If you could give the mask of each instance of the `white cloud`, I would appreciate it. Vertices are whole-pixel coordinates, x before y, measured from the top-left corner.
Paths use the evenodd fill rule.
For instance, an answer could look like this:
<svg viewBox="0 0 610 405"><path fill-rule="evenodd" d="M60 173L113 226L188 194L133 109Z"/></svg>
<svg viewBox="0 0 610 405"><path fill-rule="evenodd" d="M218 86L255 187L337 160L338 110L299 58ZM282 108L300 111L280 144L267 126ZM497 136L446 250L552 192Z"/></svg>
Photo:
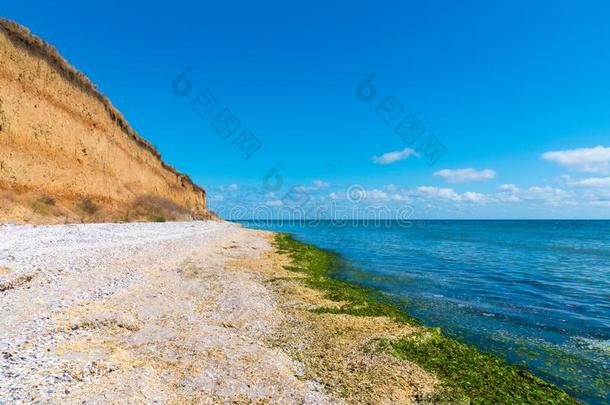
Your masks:
<svg viewBox="0 0 610 405"><path fill-rule="evenodd" d="M409 201L409 197L403 193L393 193L378 189L374 189L365 192L367 199L375 200L388 201Z"/></svg>
<svg viewBox="0 0 610 405"><path fill-rule="evenodd" d="M479 193L473 192L465 192L462 196L462 198L466 201L478 203L485 203L490 201L490 199L487 195Z"/></svg>
<svg viewBox="0 0 610 405"><path fill-rule="evenodd" d="M519 188L514 184L503 184L498 187L501 191L515 192L519 191Z"/></svg>
<svg viewBox="0 0 610 405"><path fill-rule="evenodd" d="M480 191L458 189L450 187L441 187L426 185L411 187L403 187L393 184L387 184L379 187L363 190L363 196L362 203L377 204L381 203L390 207L395 207L410 204L422 207L426 204L431 204L437 209L455 204L456 209L465 209L470 205L478 206L494 204L522 204L528 208L545 207L562 207L581 204L605 205L604 201L610 200L610 187L604 186L610 182L610 178L600 177L593 177L579 181L584 186L582 190L546 185L521 187L515 184L509 183L502 184L494 190L484 192ZM324 194L326 201L345 202L347 199L343 190L333 189ZM563 183L567 185L570 181L575 183L574 179L566 177Z"/></svg>
<svg viewBox="0 0 610 405"><path fill-rule="evenodd" d="M382 203L392 207L400 206L406 203L415 205L419 207L432 204L437 209L445 204L461 209L471 204L477 206L492 204L523 204L530 208L541 207L562 207L583 204L606 206L606 201L610 200L610 188L599 187L595 188L586 188L580 193L576 190L546 186L521 187L511 183L499 185L496 190L488 192L461 191L448 187L439 187L426 185L415 187L401 187L394 185L386 185L382 187L369 189L364 191L365 198L362 203L378 204ZM325 193L327 200L342 201L346 200L344 193L340 191Z"/></svg>
<svg viewBox="0 0 610 405"><path fill-rule="evenodd" d="M595 206L606 207L610 207L610 201L608 200L600 200L596 201L592 201L590 204Z"/></svg>
<svg viewBox="0 0 610 405"><path fill-rule="evenodd" d="M314 180L313 182L313 186L317 188L315 189L324 189L330 187L330 183L325 181L319 180Z"/></svg>
<svg viewBox="0 0 610 405"><path fill-rule="evenodd" d="M429 186L416 187L421 196L428 198L458 202L486 203L493 200L487 195L481 193L471 192L466 192L461 194L450 188L441 188Z"/></svg>
<svg viewBox="0 0 610 405"><path fill-rule="evenodd" d="M455 201L461 201L460 195L450 188L441 188L430 186L421 186L416 188L418 192L423 196L431 198L448 200Z"/></svg>
<svg viewBox="0 0 610 405"><path fill-rule="evenodd" d="M372 161L376 164L384 165L388 165L396 162L404 160L411 156L420 156L414 149L406 148L400 151L394 151L385 153L380 156L373 156Z"/></svg>
<svg viewBox="0 0 610 405"><path fill-rule="evenodd" d="M542 158L579 171L595 173L606 173L610 171L610 147L597 146L592 148L584 148L568 150L547 152L542 155Z"/></svg>
<svg viewBox="0 0 610 405"><path fill-rule="evenodd" d="M490 169L486 169L478 171L472 168L465 168L463 169L443 169L432 174L435 176L442 177L447 181L453 183L461 183L477 181L483 181L492 179L496 176L496 172Z"/></svg>
<svg viewBox="0 0 610 405"><path fill-rule="evenodd" d="M234 183L232 184L227 185L229 186L221 186L219 187L220 191L224 192L228 191L229 192L233 192L239 190L239 185Z"/></svg>
<svg viewBox="0 0 610 405"><path fill-rule="evenodd" d="M275 207L284 205L282 204L284 203L280 200L270 200L272 201L267 201L266 200L265 205Z"/></svg>
<svg viewBox="0 0 610 405"><path fill-rule="evenodd" d="M544 187L534 186L523 191L522 193L525 199L536 200L550 201L554 201L568 197L570 193L564 190L547 186Z"/></svg>
<svg viewBox="0 0 610 405"><path fill-rule="evenodd" d="M560 189L547 186L543 187L537 186L533 186L528 188L522 189L513 184L504 184L498 187L500 191L495 197L497 201L506 202L519 202L526 201L541 202L550 205L555 205L570 204L574 203L573 196L571 192Z"/></svg>
<svg viewBox="0 0 610 405"><path fill-rule="evenodd" d="M391 196L390 194L390 199L394 201L404 202L406 201L410 201L410 199L407 195L401 194L392 194Z"/></svg>
<svg viewBox="0 0 610 405"><path fill-rule="evenodd" d="M469 202L481 204L496 202L507 202L514 203L526 201L539 202L550 205L557 205L570 204L574 203L573 197L572 193L564 190L550 187L540 187L536 186L522 189L512 184L504 184L499 187L500 192L493 194L487 194L468 191L460 194L451 188L441 188L429 186L421 186L416 188L417 195L423 198L456 202Z"/></svg>
<svg viewBox="0 0 610 405"><path fill-rule="evenodd" d="M355 194L350 197L363 201L372 201L377 202L381 201L386 202L406 202L410 201L409 193L409 189L400 189L396 186L389 187L384 185L381 189L373 189L367 190L363 189L354 191ZM327 195L327 198L334 201L343 201L348 199L344 190L339 192L332 192Z"/></svg>
<svg viewBox="0 0 610 405"><path fill-rule="evenodd" d="M224 195L220 194L210 194L209 196L208 194L208 199L211 201L224 201Z"/></svg>
<svg viewBox="0 0 610 405"><path fill-rule="evenodd" d="M503 184L498 187L500 191L496 196L497 200L503 202L518 202L522 201L518 194L520 190L515 184Z"/></svg>
<svg viewBox="0 0 610 405"><path fill-rule="evenodd" d="M380 200L389 200L389 195L384 191L377 189L372 189L374 190L367 191L366 194L367 199Z"/></svg>
<svg viewBox="0 0 610 405"><path fill-rule="evenodd" d="M595 206L606 206L608 201L610 201L610 177L594 177L579 179L575 179L568 175L563 175L558 179L566 185L574 189L574 195L582 201Z"/></svg>
<svg viewBox="0 0 610 405"><path fill-rule="evenodd" d="M587 179L569 181L568 184L573 187L594 188L603 188L607 187L610 188L610 177L594 177L592 178L585 178Z"/></svg>
<svg viewBox="0 0 610 405"><path fill-rule="evenodd" d="M462 194L457 193L454 189L450 188L442 188L426 186L418 187L416 189L426 196L432 198L443 200L448 200L456 202L465 202L484 203L489 202L489 198L484 194L468 191Z"/></svg>
<svg viewBox="0 0 610 405"><path fill-rule="evenodd" d="M462 195L451 188L442 188L431 186L420 186L411 192L412 195L425 199L442 200L457 202L461 202L465 201L472 202L480 202L487 201L486 196L482 194L473 192L466 192Z"/></svg>
<svg viewBox="0 0 610 405"><path fill-rule="evenodd" d="M312 185L306 186L298 186L294 188L298 191L304 192L311 191L315 191L323 189L329 188L331 184L328 182L321 180L313 180Z"/></svg>

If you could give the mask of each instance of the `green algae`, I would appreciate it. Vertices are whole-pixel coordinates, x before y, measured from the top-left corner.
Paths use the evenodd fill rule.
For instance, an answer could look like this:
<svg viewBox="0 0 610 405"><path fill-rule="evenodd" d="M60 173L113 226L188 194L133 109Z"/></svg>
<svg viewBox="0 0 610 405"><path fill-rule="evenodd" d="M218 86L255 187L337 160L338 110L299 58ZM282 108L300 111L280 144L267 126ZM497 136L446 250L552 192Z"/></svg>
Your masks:
<svg viewBox="0 0 610 405"><path fill-rule="evenodd" d="M284 266L285 269L306 274L306 277L302 279L307 286L324 292L326 298L332 301L345 303L338 307L320 307L311 311L320 313L346 314L358 316L386 316L398 322L415 323L414 319L409 317L391 297L375 291L338 280L332 277L333 273L337 268L338 262L338 257L332 253L321 250L313 246L297 242L288 235L279 233L276 239L276 245L280 253L290 254L295 263L291 266Z"/></svg>
<svg viewBox="0 0 610 405"><path fill-rule="evenodd" d="M339 307L320 307L311 311L318 313L347 314L355 316L365 316L388 317L397 322L420 326L421 331L408 337L378 342L378 347L398 358L413 362L437 376L443 385L434 396L425 402L440 403L507 404L573 404L578 403L561 389L535 376L522 367L508 365L505 360L498 356L481 352L474 347L445 336L439 328L422 327L420 321L407 315L403 309L407 303L403 301L397 301L388 295L342 281L335 278L339 263L339 259L337 255L297 241L287 234L277 234L275 244L279 253L289 254L294 263L285 269L305 274L301 280L309 287L323 292L326 299L341 303Z"/></svg>

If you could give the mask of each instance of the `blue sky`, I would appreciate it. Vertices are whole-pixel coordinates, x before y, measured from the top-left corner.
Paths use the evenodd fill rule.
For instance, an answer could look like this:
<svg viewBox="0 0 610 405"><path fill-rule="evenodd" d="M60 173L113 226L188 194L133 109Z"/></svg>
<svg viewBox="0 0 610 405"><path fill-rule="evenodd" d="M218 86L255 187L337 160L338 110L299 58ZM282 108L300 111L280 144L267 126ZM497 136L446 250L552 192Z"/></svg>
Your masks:
<svg viewBox="0 0 610 405"><path fill-rule="evenodd" d="M159 148L165 159L207 189L211 207L225 216L251 215L255 208L269 216L306 201L310 213L321 207L337 209L344 215L366 216L366 207L382 207L392 215L407 212L414 218L610 218L610 31L608 2L539 1L535 2L434 1L180 2L139 4L135 2L106 1L100 6L74 1L31 1L4 3L0 15L20 22L58 48L71 63L88 75L125 115L135 129ZM416 142L406 142L394 129L409 115L426 128ZM227 107L241 124L232 134L218 134L211 122ZM357 87L373 73L376 98L367 102L357 95ZM420 144L433 138L446 152L431 166L429 151ZM242 132L247 129L262 144L248 160L243 153L253 150ZM191 106L194 99L210 101L211 112L202 116ZM186 70L190 91L180 92L186 82L175 78ZM278 171L266 176L280 162ZM272 181L278 174L282 184Z"/></svg>

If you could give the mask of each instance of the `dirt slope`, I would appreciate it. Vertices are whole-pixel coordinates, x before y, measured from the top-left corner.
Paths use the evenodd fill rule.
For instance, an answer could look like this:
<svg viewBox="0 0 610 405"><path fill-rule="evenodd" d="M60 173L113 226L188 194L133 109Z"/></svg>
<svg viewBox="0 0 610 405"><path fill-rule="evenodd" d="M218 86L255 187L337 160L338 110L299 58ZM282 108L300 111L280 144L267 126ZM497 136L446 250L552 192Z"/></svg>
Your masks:
<svg viewBox="0 0 610 405"><path fill-rule="evenodd" d="M53 47L29 33L27 29L13 22L0 19L0 222L57 222L207 218L214 216L207 211L205 191L193 183L190 178L163 162L158 151L134 131L123 117L86 77L66 62Z"/></svg>

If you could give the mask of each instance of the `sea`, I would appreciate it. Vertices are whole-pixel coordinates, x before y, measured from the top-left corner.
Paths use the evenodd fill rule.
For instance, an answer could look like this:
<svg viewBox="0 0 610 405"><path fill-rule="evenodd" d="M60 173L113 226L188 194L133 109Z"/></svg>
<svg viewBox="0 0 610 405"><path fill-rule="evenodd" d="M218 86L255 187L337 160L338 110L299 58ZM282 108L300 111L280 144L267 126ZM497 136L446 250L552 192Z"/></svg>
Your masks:
<svg viewBox="0 0 610 405"><path fill-rule="evenodd" d="M574 397L586 403L595 404L610 404L610 221L550 220L436 220L429 221L238 221L247 227L290 233L297 239L337 253L341 258L341 265L334 277L386 293L398 299L406 299L403 309L426 325L442 328L447 335L486 351L502 356L511 364L525 367L537 375L563 388Z"/></svg>

